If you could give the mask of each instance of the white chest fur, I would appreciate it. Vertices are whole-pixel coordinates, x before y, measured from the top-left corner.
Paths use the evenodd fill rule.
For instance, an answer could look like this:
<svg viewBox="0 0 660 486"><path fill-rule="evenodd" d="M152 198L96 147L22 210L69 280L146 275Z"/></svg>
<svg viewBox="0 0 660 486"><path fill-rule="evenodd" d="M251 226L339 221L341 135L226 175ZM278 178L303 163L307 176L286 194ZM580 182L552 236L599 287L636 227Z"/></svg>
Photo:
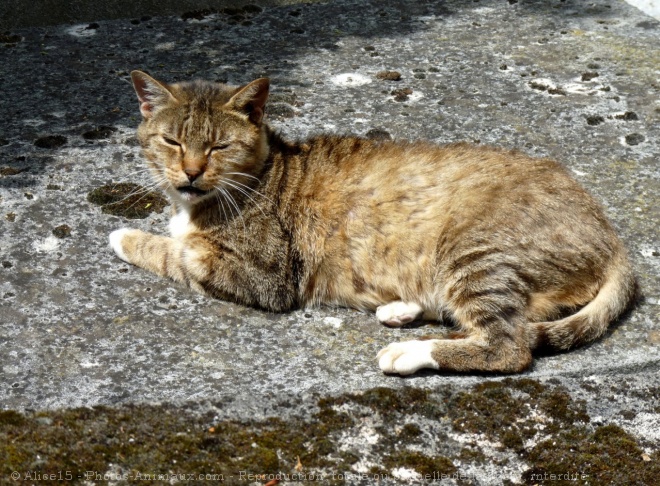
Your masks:
<svg viewBox="0 0 660 486"><path fill-rule="evenodd" d="M182 210L172 217L169 223L169 229L170 235L174 238L178 238L186 235L194 230L194 226L190 221L190 214L184 210Z"/></svg>

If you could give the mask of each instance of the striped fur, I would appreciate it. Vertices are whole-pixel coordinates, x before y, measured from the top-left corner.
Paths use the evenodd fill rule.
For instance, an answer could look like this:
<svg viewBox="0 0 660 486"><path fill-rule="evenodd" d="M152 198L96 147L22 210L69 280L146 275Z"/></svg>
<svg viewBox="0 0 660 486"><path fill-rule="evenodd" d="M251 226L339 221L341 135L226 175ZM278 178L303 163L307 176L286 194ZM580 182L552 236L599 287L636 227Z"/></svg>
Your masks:
<svg viewBox="0 0 660 486"><path fill-rule="evenodd" d="M518 152L463 144L439 146L423 142L389 142L342 136L317 136L301 142L287 142L262 120L269 85L264 78L239 88L202 82L167 85L137 71L132 74L144 119L137 133L156 181L170 197L178 214L172 238L130 230L113 234L113 248L127 261L216 297L277 312L301 306L331 304L378 312L389 325L400 325L417 316L449 316L457 324L457 332L443 339L392 344L378 354L384 372L409 374L423 367L460 371L520 372L530 365L532 351L542 345L564 350L597 339L627 307L634 297L635 280L623 246L593 198L555 161L531 158Z"/></svg>

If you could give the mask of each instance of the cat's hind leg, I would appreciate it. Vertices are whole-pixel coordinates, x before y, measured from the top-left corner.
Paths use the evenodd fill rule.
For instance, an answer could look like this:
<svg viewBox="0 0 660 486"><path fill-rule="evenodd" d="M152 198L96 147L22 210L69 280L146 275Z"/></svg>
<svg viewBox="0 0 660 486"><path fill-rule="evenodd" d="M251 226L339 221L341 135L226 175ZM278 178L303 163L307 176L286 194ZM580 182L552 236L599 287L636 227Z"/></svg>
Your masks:
<svg viewBox="0 0 660 486"><path fill-rule="evenodd" d="M378 355L379 365L384 372L405 375L413 373L423 368L464 372L479 372L516 373L524 370L531 364L532 358L527 334L528 330L524 312L528 296L525 283L511 266L500 264L487 265L484 261L478 268L466 268L449 280L444 289L444 301L447 309L459 326L459 331L446 338L421 340L393 343L380 351Z"/></svg>
<svg viewBox="0 0 660 486"><path fill-rule="evenodd" d="M392 374L409 375L423 368L438 369L438 364L433 357L433 352L435 345L435 339L427 340L415 340L392 343L378 353L379 366L384 373Z"/></svg>
<svg viewBox="0 0 660 486"><path fill-rule="evenodd" d="M419 304L412 302L395 301L378 307L376 311L377 318L381 323L391 327L399 327L405 324L420 318L423 314L423 309Z"/></svg>
<svg viewBox="0 0 660 486"><path fill-rule="evenodd" d="M393 374L408 375L425 368L439 370L462 372L477 372L518 373L528 368L532 361L531 352L525 338L512 339L508 337L501 339L485 339L477 333L454 339L429 339L405 341L392 343L378 353L379 366L384 373Z"/></svg>

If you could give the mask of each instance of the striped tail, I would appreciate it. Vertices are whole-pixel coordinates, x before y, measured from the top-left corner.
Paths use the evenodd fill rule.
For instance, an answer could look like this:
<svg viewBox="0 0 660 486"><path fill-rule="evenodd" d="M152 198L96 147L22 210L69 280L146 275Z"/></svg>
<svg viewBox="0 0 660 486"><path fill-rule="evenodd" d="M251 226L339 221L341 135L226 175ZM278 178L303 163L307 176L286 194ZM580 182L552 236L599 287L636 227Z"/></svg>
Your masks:
<svg viewBox="0 0 660 486"><path fill-rule="evenodd" d="M629 307L637 295L637 283L625 251L621 248L612 260L604 282L595 298L576 313L561 320L546 322L530 323L529 338L531 350L546 347L561 350L565 350L588 343L602 336L606 331L610 323L622 315Z"/></svg>

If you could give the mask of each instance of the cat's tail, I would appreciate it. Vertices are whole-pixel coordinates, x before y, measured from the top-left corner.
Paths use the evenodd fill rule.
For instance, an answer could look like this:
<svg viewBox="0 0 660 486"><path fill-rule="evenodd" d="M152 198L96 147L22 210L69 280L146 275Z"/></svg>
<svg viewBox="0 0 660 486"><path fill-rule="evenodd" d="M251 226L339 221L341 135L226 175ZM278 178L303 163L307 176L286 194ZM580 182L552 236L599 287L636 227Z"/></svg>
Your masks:
<svg viewBox="0 0 660 486"><path fill-rule="evenodd" d="M612 260L610 266L605 275L605 279L598 293L591 302L574 314L558 321L531 323L528 336L531 349L546 348L565 350L591 342L604 334L609 324L623 314L629 307L637 295L637 283L629 260L624 249L621 248Z"/></svg>

